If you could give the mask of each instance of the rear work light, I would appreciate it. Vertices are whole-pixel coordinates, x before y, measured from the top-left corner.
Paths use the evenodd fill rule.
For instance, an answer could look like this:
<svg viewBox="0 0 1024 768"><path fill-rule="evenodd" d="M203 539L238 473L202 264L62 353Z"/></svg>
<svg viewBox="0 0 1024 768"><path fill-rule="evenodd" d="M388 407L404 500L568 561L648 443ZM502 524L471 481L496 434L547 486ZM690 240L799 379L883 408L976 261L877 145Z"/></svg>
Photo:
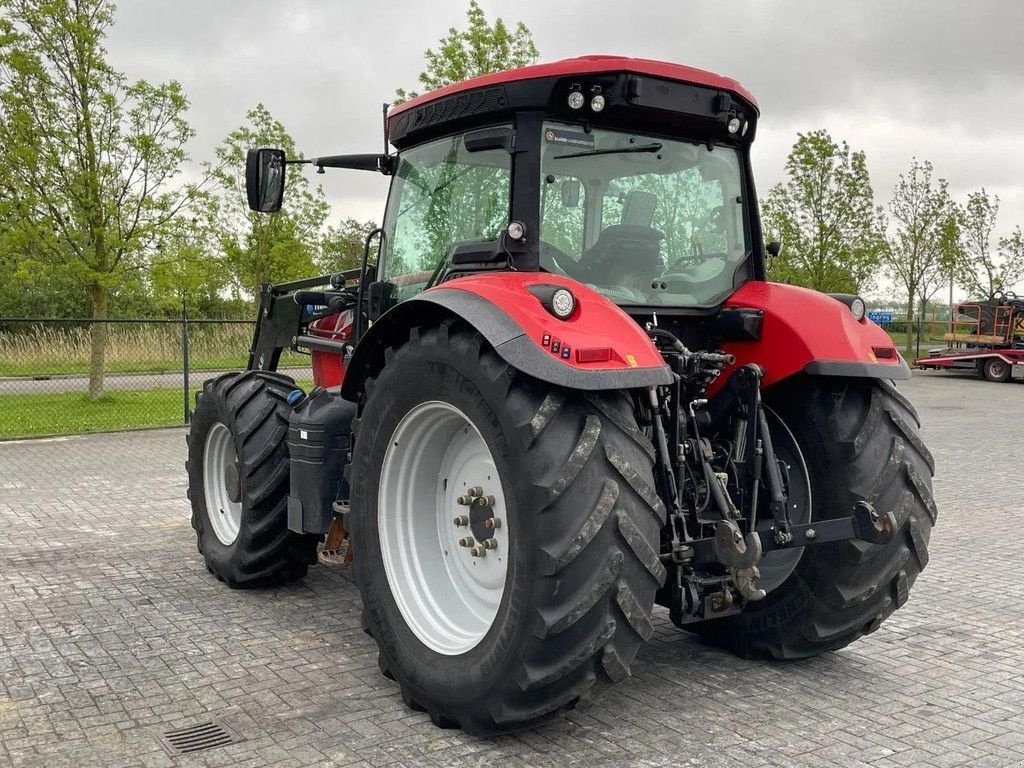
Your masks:
<svg viewBox="0 0 1024 768"><path fill-rule="evenodd" d="M605 362L611 360L611 349L606 347L598 348L577 348L576 353L576 359L577 363L590 363Z"/></svg>

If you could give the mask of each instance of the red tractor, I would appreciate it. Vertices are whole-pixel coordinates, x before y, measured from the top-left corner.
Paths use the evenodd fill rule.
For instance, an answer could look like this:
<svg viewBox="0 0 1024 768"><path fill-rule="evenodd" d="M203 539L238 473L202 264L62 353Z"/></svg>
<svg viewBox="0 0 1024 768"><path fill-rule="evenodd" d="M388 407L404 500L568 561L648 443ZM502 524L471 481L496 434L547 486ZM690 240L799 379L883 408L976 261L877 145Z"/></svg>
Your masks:
<svg viewBox="0 0 1024 768"><path fill-rule="evenodd" d="M671 622L743 657L800 658L835 650L874 630L900 605L928 559L927 544L937 513L931 490L932 463L913 408L891 382L911 375L885 332L864 319L863 301L766 282L766 260L780 245L764 245L749 156L759 116L754 98L734 80L684 66L629 58L585 57L485 76L417 97L386 114L386 153L291 159L275 149L251 150L246 169L250 207L269 213L280 209L288 164L357 169L392 177L383 227L368 238L361 269L283 285L263 285L248 370L208 381L198 397L190 436L188 467L194 526L207 568L232 588L275 584L304 575L320 549L348 548L364 607L364 626L379 645L379 664L411 708L425 710L436 724L483 735L517 728L572 706L604 684L626 678L639 647L651 634L654 605L664 606ZM315 386L307 394L276 370L282 349L311 352Z"/></svg>

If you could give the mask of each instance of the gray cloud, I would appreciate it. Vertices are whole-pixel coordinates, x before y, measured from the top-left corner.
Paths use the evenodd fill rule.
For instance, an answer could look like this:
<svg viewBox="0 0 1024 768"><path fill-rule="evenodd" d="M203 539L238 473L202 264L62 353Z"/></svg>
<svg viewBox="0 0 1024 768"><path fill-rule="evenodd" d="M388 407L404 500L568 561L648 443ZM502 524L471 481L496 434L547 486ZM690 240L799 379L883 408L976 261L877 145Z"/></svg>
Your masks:
<svg viewBox="0 0 1024 768"><path fill-rule="evenodd" d="M782 178L784 160L797 132L823 128L866 152L879 200L883 202L912 155L932 160L960 197L983 186L1003 197L1000 231L1024 222L1024 189L1018 159L1024 151L1024 58L1021 54L1024 4L1013 0L981 0L973 4L932 0L824 2L820 0L632 0L627 3L604 0L520 0L516 3L483 1L487 15L527 22L546 61L588 53L615 53L676 61L735 76L757 96L762 108L762 126L753 156L761 194ZM238 0L179 0L173 4L146 0L123 0L108 47L114 62L132 77L180 80L192 102L191 119L198 132L192 150L196 160L208 158L221 138L242 122L245 110L262 100L289 128L306 154L376 150L381 141L380 106L398 86L415 87L424 49L464 19L464 0L370 2ZM382 211L387 180L351 171L322 177L336 216L375 217Z"/></svg>

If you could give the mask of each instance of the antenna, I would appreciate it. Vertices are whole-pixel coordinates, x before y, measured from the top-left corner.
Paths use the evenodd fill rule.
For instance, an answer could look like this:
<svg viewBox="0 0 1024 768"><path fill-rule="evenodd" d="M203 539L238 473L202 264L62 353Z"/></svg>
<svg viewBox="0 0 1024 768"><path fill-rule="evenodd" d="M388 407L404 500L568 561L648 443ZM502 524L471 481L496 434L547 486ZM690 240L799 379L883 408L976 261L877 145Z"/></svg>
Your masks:
<svg viewBox="0 0 1024 768"><path fill-rule="evenodd" d="M387 124L387 118L390 105L387 101L382 104L383 122L384 154L385 155L389 155L389 146Z"/></svg>

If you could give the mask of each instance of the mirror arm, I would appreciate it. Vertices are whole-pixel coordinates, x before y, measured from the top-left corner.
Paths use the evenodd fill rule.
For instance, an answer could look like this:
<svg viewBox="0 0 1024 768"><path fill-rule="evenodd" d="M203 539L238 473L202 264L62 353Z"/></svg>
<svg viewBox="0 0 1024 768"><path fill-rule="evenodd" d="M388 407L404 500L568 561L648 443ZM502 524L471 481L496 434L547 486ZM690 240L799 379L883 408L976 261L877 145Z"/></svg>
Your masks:
<svg viewBox="0 0 1024 768"><path fill-rule="evenodd" d="M318 173L323 173L325 168L340 168L358 170L376 171L389 176L393 169L393 156L384 154L349 154L347 155L339 155L319 157L306 160L286 161L297 163L307 163L316 166Z"/></svg>

